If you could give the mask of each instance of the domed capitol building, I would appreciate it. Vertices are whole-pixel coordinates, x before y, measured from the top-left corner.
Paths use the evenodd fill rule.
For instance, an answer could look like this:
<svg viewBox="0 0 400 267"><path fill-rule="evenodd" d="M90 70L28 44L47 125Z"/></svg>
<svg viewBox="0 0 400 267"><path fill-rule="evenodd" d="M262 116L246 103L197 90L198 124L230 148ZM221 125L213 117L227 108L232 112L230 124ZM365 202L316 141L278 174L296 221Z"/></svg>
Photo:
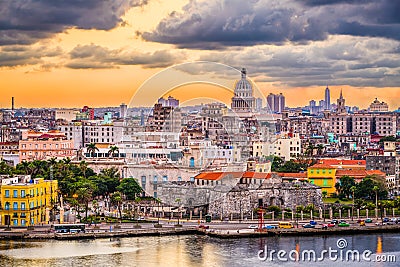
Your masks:
<svg viewBox="0 0 400 267"><path fill-rule="evenodd" d="M255 110L255 100L252 82L246 78L246 69L242 67L241 74L241 79L235 83L234 96L232 99L231 108L234 112L239 113L253 113Z"/></svg>

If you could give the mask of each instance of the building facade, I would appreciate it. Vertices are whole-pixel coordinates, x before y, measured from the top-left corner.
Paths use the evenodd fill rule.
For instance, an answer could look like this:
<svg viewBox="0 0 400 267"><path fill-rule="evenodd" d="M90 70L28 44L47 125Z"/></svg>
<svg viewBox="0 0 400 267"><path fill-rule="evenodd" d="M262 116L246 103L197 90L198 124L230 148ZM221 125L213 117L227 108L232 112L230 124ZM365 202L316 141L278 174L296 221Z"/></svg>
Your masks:
<svg viewBox="0 0 400 267"><path fill-rule="evenodd" d="M50 212L55 204L58 203L58 184L56 180L52 181L47 181L42 178L37 178L33 179L29 176L22 176L24 177L3 178L0 191L1 209L1 225L8 226L31 226L43 223L47 225L50 221Z"/></svg>

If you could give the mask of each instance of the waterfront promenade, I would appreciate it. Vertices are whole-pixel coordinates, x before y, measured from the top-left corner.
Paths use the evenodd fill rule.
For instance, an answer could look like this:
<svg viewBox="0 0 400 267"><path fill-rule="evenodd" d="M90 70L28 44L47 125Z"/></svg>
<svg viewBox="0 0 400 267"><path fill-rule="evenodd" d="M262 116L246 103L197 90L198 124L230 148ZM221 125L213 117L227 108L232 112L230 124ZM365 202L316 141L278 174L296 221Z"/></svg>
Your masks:
<svg viewBox="0 0 400 267"><path fill-rule="evenodd" d="M29 230L25 228L0 228L0 239L26 239L31 240L52 239L61 240L84 239L124 237L176 235L192 235L196 234L205 235L218 238L240 238L278 236L294 236L317 235L345 235L375 233L400 232L400 224L388 225L376 225L376 220L361 227L356 221L349 221L350 226L346 227L331 227L327 229L322 228L322 222L318 222L315 228L304 228L300 226L308 221L299 221L299 228L285 229L266 229L260 230L250 228L257 225L257 221L237 222L239 221L206 223L207 229L199 227L199 221L181 221L181 225L177 226L175 221L160 221L161 227L156 227L154 222L140 223L102 224L87 226L85 233L64 234L60 233L56 233L52 231L50 225L37 226ZM268 222L269 225L277 225L278 222Z"/></svg>

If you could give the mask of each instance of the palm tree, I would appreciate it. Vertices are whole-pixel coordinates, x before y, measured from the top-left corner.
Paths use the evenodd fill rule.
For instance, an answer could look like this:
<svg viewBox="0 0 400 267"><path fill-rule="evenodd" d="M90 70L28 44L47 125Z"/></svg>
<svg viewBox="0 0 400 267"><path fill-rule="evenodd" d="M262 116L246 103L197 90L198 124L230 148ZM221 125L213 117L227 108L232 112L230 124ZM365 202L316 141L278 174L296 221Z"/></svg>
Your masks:
<svg viewBox="0 0 400 267"><path fill-rule="evenodd" d="M310 143L306 149L306 155L311 156L315 155L314 154L315 145L314 147L314 145Z"/></svg>
<svg viewBox="0 0 400 267"><path fill-rule="evenodd" d="M323 144L318 144L316 147L317 151L317 155L319 156L323 156L322 155L324 151L324 147L325 148Z"/></svg>
<svg viewBox="0 0 400 267"><path fill-rule="evenodd" d="M79 165L79 167L84 177L86 178L86 171L88 167L88 165L85 161L81 161Z"/></svg>
<svg viewBox="0 0 400 267"><path fill-rule="evenodd" d="M110 146L109 150L108 152L109 156L115 157L115 155L118 151L119 154L119 148L116 146Z"/></svg>
<svg viewBox="0 0 400 267"><path fill-rule="evenodd" d="M116 205L117 205L118 210L120 219L120 222L122 222L122 212L121 207L123 198L122 200L122 193L118 191L117 191L113 193L111 197L111 202Z"/></svg>
<svg viewBox="0 0 400 267"><path fill-rule="evenodd" d="M87 145L87 151L93 158L95 153L95 152L100 150L97 148L95 143L91 143Z"/></svg>

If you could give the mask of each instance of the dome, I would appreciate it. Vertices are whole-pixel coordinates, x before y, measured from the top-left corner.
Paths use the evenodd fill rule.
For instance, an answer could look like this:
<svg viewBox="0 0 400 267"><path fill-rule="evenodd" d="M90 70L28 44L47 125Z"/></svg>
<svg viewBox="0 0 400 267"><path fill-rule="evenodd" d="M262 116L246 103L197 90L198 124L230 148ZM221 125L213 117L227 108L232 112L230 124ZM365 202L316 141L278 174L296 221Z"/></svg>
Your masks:
<svg viewBox="0 0 400 267"><path fill-rule="evenodd" d="M239 93L245 92L252 93L252 86L251 82L247 79L246 78L246 70L244 67L241 72L241 80L238 81L235 86L235 93Z"/></svg>

